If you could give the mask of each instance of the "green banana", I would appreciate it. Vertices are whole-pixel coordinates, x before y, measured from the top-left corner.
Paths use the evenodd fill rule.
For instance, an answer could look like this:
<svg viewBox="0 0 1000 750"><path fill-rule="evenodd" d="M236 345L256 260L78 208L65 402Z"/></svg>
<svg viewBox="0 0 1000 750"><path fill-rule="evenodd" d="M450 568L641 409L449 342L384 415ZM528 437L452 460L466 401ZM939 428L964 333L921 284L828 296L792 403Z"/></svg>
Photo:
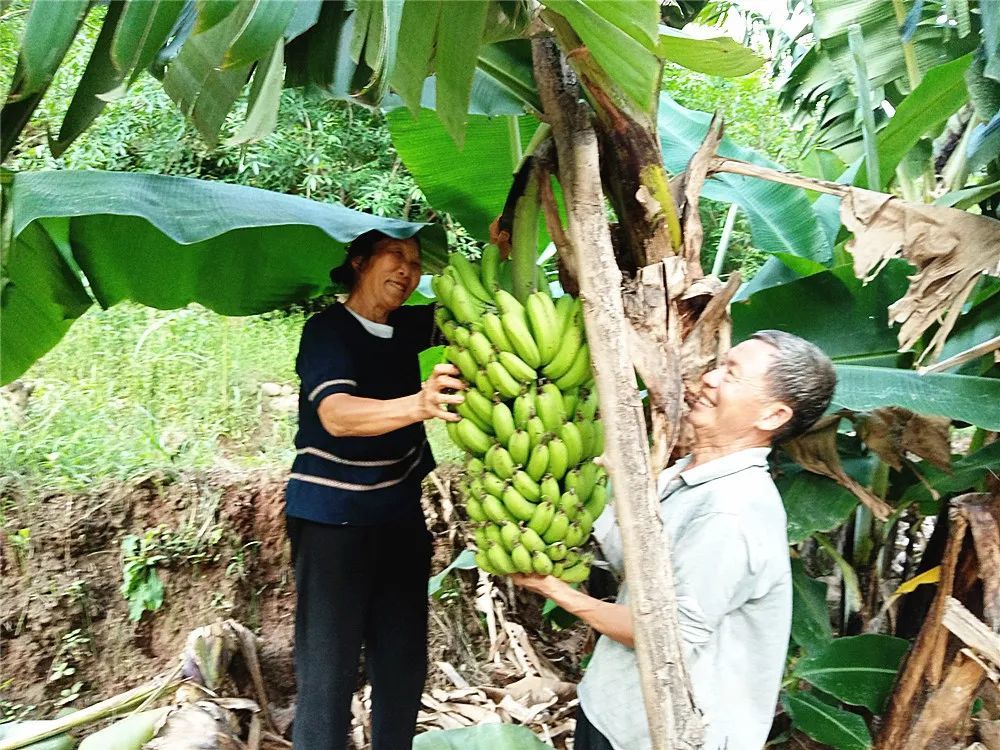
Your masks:
<svg viewBox="0 0 1000 750"><path fill-rule="evenodd" d="M454 271L459 282L475 297L485 303L493 304L493 295L482 283L479 272L465 256L458 252L454 252L449 255L449 264Z"/></svg>
<svg viewBox="0 0 1000 750"><path fill-rule="evenodd" d="M494 454L491 465L495 474L502 479L509 479L515 474L516 466L509 452L501 446L497 445L495 454Z"/></svg>
<svg viewBox="0 0 1000 750"><path fill-rule="evenodd" d="M467 350L454 345L450 345L445 348L445 359L455 365L459 370L463 379L469 382L473 382L478 371L478 366L472 356Z"/></svg>
<svg viewBox="0 0 1000 750"><path fill-rule="evenodd" d="M481 549L475 555L475 562L479 568L490 574L498 575L497 571L489 560L487 553Z"/></svg>
<svg viewBox="0 0 1000 750"><path fill-rule="evenodd" d="M591 458L595 455L592 450L594 443L594 428L592 420L578 418L575 424L580 435L583 452L583 458Z"/></svg>
<svg viewBox="0 0 1000 750"><path fill-rule="evenodd" d="M563 562L565 567L567 568L571 567L581 560L581 556L577 550L572 548L568 548L566 556Z"/></svg>
<svg viewBox="0 0 1000 750"><path fill-rule="evenodd" d="M464 404L468 404L469 407L480 421L484 422L490 426L487 432L494 433L493 420L493 402L476 389L467 389L464 394L465 399Z"/></svg>
<svg viewBox="0 0 1000 750"><path fill-rule="evenodd" d="M469 344L471 333L467 327L456 323L453 330L454 339L456 344L459 348L467 348Z"/></svg>
<svg viewBox="0 0 1000 750"><path fill-rule="evenodd" d="M584 448L581 434L576 424L572 422L566 422L560 426L557 432L558 435L566 445L568 461L569 465L576 465L584 458Z"/></svg>
<svg viewBox="0 0 1000 750"><path fill-rule="evenodd" d="M468 489L467 496L481 501L485 493L482 483L481 475L475 475L468 484Z"/></svg>
<svg viewBox="0 0 1000 750"><path fill-rule="evenodd" d="M530 521L536 509L535 505L527 499L513 486L508 486L504 491L502 499L502 503L512 520ZM484 503L484 509L488 510Z"/></svg>
<svg viewBox="0 0 1000 750"><path fill-rule="evenodd" d="M470 494L470 495L466 497L466 502L465 502L467 514L471 520L479 522L486 521L487 517L479 499Z"/></svg>
<svg viewBox="0 0 1000 750"><path fill-rule="evenodd" d="M524 306L514 297L515 296L502 288L494 293L494 300L496 305L503 315L510 312L525 316Z"/></svg>
<svg viewBox="0 0 1000 750"><path fill-rule="evenodd" d="M483 464L485 469L492 471L493 467L493 459L498 448L501 447L499 444L495 443L489 447L489 448L482 457Z"/></svg>
<svg viewBox="0 0 1000 750"><path fill-rule="evenodd" d="M543 374L553 380L562 376L570 369L580 349L584 344L582 331L574 327L571 327L563 333L557 353L550 362L541 368Z"/></svg>
<svg viewBox="0 0 1000 750"><path fill-rule="evenodd" d="M564 477L570 465L569 458L569 453L565 443L560 437L554 437L548 442L549 452L549 464L548 471L555 479L560 480Z"/></svg>
<svg viewBox="0 0 1000 750"><path fill-rule="evenodd" d="M496 351L493 346L485 335L479 331L475 331L470 335L467 346L475 359L479 365L484 367L487 363L496 358Z"/></svg>
<svg viewBox="0 0 1000 750"><path fill-rule="evenodd" d="M493 431L492 426L489 422L483 421L475 411L469 404L468 400L454 406L454 411L464 418L462 420L469 420L479 428L484 434L491 435Z"/></svg>
<svg viewBox="0 0 1000 750"><path fill-rule="evenodd" d="M585 538L590 534L593 528L594 518L587 509L585 506L577 518L577 523L579 524Z"/></svg>
<svg viewBox="0 0 1000 750"><path fill-rule="evenodd" d="M539 501L541 496L541 491L539 485L524 470L518 470L514 474L511 480L513 488L526 499L534 504Z"/></svg>
<svg viewBox="0 0 1000 750"><path fill-rule="evenodd" d="M597 484L592 491L591 495L584 507L593 520L599 518L604 511L607 503L607 488L602 484Z"/></svg>
<svg viewBox="0 0 1000 750"><path fill-rule="evenodd" d="M562 335L566 329L567 323L571 321L574 312L575 298L568 294L565 294L554 300L559 335Z"/></svg>
<svg viewBox="0 0 1000 750"><path fill-rule="evenodd" d="M500 317L496 314L492 312L487 312L483 317L482 321L484 334L498 351L513 351L513 347L503 327Z"/></svg>
<svg viewBox="0 0 1000 750"><path fill-rule="evenodd" d="M528 322L540 355L542 364L550 362L558 351L560 340L556 310L552 299L545 292L533 292L526 301L525 309Z"/></svg>
<svg viewBox="0 0 1000 750"><path fill-rule="evenodd" d="M579 401L579 388L570 389L562 393L564 413L567 415L567 419L572 419L576 413L577 405Z"/></svg>
<svg viewBox="0 0 1000 750"><path fill-rule="evenodd" d="M497 357L499 361L513 378L525 384L531 384L537 379L537 372L532 368L523 360L515 354L505 351L500 351Z"/></svg>
<svg viewBox="0 0 1000 750"><path fill-rule="evenodd" d="M487 522L483 527L485 536L487 537L488 542L485 548L488 548L490 544L497 544L502 546L502 538L500 534L500 527L494 523Z"/></svg>
<svg viewBox="0 0 1000 750"><path fill-rule="evenodd" d="M581 503L585 505L589 500L593 489L595 485L595 475L586 468L595 464L588 463L568 472L565 479L565 487L575 489L579 497Z"/></svg>
<svg viewBox="0 0 1000 750"><path fill-rule="evenodd" d="M515 312L507 312L501 315L501 321L505 332L512 345L514 352L532 368L538 368L541 363L541 357L537 345L530 332L523 313L519 314Z"/></svg>
<svg viewBox="0 0 1000 750"><path fill-rule="evenodd" d="M538 389L535 401L535 411L548 432L557 433L561 426L565 421L565 415L561 391L553 383L547 383Z"/></svg>
<svg viewBox="0 0 1000 750"><path fill-rule="evenodd" d="M451 322L454 320L453 316L447 308L442 305L440 305L435 308L434 315L435 322L440 329L445 323ZM432 280L432 288L433 286L433 278Z"/></svg>
<svg viewBox="0 0 1000 750"><path fill-rule="evenodd" d="M565 535L564 540L565 544L570 548L577 547L585 541L587 537L579 523L575 521L570 523Z"/></svg>
<svg viewBox="0 0 1000 750"><path fill-rule="evenodd" d="M482 549L486 549L489 543L489 539L486 533L485 526L484 524L480 523L474 530L473 534L475 542L478 548Z"/></svg>
<svg viewBox="0 0 1000 750"><path fill-rule="evenodd" d="M585 420L592 420L596 418L599 405L597 388L580 388L580 394L581 396L578 404L577 411L578 419Z"/></svg>
<svg viewBox="0 0 1000 750"><path fill-rule="evenodd" d="M500 528L500 537L504 546L508 551L512 551L514 547L521 544L520 537L520 531L517 525L511 522L505 522Z"/></svg>
<svg viewBox="0 0 1000 750"><path fill-rule="evenodd" d="M590 566L586 563L581 561L572 566L564 568L559 578L566 583L580 583L586 581L589 576Z"/></svg>
<svg viewBox="0 0 1000 750"><path fill-rule="evenodd" d="M589 351L589 347L586 343L581 346L574 359L572 364L565 374L555 379L554 383L560 390L560 391L579 386L589 381L591 377L591 365Z"/></svg>
<svg viewBox="0 0 1000 750"><path fill-rule="evenodd" d="M554 562L553 565L553 569L551 575L557 578L560 578L564 570L564 566L562 562Z"/></svg>
<svg viewBox="0 0 1000 750"><path fill-rule="evenodd" d="M492 495L488 495L483 502L483 509L487 516L496 524L501 525L507 521L515 522L517 520L502 501Z"/></svg>
<svg viewBox="0 0 1000 750"><path fill-rule="evenodd" d="M601 419L596 419L593 424L594 428L594 434L591 449L593 456L598 456L602 454L604 449L604 442L603 423Z"/></svg>
<svg viewBox="0 0 1000 750"><path fill-rule="evenodd" d="M502 445L507 446L511 438L515 431L514 419L510 407L502 401L492 404L491 413L491 419L495 435Z"/></svg>
<svg viewBox="0 0 1000 750"><path fill-rule="evenodd" d="M492 294L499 288L500 259L500 250L496 245L488 244L483 248L480 263L480 280L485 289Z"/></svg>
<svg viewBox="0 0 1000 750"><path fill-rule="evenodd" d="M546 553L549 558L555 562L559 562L565 559L568 552L568 548L564 542L559 541L547 546Z"/></svg>
<svg viewBox="0 0 1000 750"><path fill-rule="evenodd" d="M431 280L431 286L437 300L443 305L448 308L452 308L452 292L456 282L450 277L442 274L433 276Z"/></svg>
<svg viewBox="0 0 1000 750"><path fill-rule="evenodd" d="M482 474L485 468L484 463L479 459L474 457L469 459L466 465L466 471L470 476L477 477Z"/></svg>
<svg viewBox="0 0 1000 750"><path fill-rule="evenodd" d="M452 303L450 308L457 321L464 324L471 324L479 320L484 313L483 303L472 295L463 284L456 283L451 293L451 297Z"/></svg>
<svg viewBox="0 0 1000 750"><path fill-rule="evenodd" d="M485 501L486 496L492 496L496 498L500 498L507 484L491 471L486 471L481 478L481 482L484 492L484 494L481 500Z"/></svg>
<svg viewBox="0 0 1000 750"><path fill-rule="evenodd" d="M519 395L523 390L523 385L513 378L503 365L498 361L491 361L486 366L486 372L491 382L499 393L506 398L513 398Z"/></svg>
<svg viewBox="0 0 1000 750"><path fill-rule="evenodd" d="M456 432L460 436L462 445L466 446L469 451L475 455L483 455L493 442L488 434L477 426L471 419L462 419L457 424Z"/></svg>
<svg viewBox="0 0 1000 750"><path fill-rule="evenodd" d="M516 465L525 466L530 458L531 444L530 436L526 430L517 430L512 434L508 443L508 450Z"/></svg>
<svg viewBox="0 0 1000 750"><path fill-rule="evenodd" d="M539 534L531 528L526 527L521 529L520 534L520 541L529 551L534 552L545 551L546 545Z"/></svg>
<svg viewBox="0 0 1000 750"><path fill-rule="evenodd" d="M534 573L532 554L522 545L518 544L510 553L511 561L518 572L529 574Z"/></svg>
<svg viewBox="0 0 1000 750"><path fill-rule="evenodd" d="M541 498L557 505L560 498L560 488L558 482L551 474L544 476L539 486Z"/></svg>
<svg viewBox="0 0 1000 750"><path fill-rule="evenodd" d="M559 509L565 513L570 520L575 520L582 506L578 496L574 489L568 489L562 495L559 502Z"/></svg>
<svg viewBox="0 0 1000 750"><path fill-rule="evenodd" d="M550 544L559 541L563 541L570 522L567 516L560 511L556 511L549 527L542 535L543 540Z"/></svg>
<svg viewBox="0 0 1000 750"><path fill-rule="evenodd" d="M555 507L551 502L543 501L536 505L533 513L527 525L529 529L542 536L546 533L551 523L556 511Z"/></svg>
<svg viewBox="0 0 1000 750"><path fill-rule="evenodd" d="M484 369L480 368L477 371L474 381L469 381L474 384L476 389L487 398L492 400L497 391L495 387Z"/></svg>
<svg viewBox="0 0 1000 750"><path fill-rule="evenodd" d="M468 448L462 441L457 431L457 422L445 422L446 431L453 443L461 450L467 453L471 452Z"/></svg>
<svg viewBox="0 0 1000 750"><path fill-rule="evenodd" d="M526 430L530 440L530 445L531 449L544 442L550 439L550 435L546 430L539 417L535 416L530 419Z"/></svg>
<svg viewBox="0 0 1000 750"><path fill-rule="evenodd" d="M488 549L487 554L489 561L500 574L507 575L513 574L517 571L510 557L500 544L494 544Z"/></svg>
<svg viewBox="0 0 1000 750"><path fill-rule="evenodd" d="M526 473L537 482L541 480L545 473L549 462L549 449L544 443L536 447L531 453L525 468Z"/></svg>
<svg viewBox="0 0 1000 750"><path fill-rule="evenodd" d="M550 575L553 570L553 563L542 551L535 551L532 555L532 564L534 573L541 575Z"/></svg>
<svg viewBox="0 0 1000 750"><path fill-rule="evenodd" d="M526 429L530 417L535 416L534 409L534 394L532 390L527 391L529 392L523 393L514 400L512 411L515 425L519 429Z"/></svg>

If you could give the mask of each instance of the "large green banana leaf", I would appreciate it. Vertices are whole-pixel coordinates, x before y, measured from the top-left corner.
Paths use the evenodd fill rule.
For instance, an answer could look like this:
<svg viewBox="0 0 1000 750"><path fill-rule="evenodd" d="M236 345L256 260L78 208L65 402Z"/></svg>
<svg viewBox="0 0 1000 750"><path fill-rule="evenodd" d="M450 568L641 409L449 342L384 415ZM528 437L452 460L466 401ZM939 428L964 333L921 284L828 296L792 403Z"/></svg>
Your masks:
<svg viewBox="0 0 1000 750"><path fill-rule="evenodd" d="M918 374L911 370L895 368L901 363L895 329L887 325L887 309L906 289L909 264L894 260L869 285L862 285L854 276L850 266L842 266L761 290L732 307L733 341L743 340L759 329L778 329L799 335L821 347L836 362L838 381L832 408L865 411L884 406L902 406L923 414L944 416L992 430L1000 426L1000 379L951 374ZM979 318L970 310L970 326Z"/></svg>
<svg viewBox="0 0 1000 750"><path fill-rule="evenodd" d="M879 114L883 98L896 106L911 88L905 63L901 32L892 3L887 0L813 0L813 28L817 41L793 66L779 92L783 108L802 122L812 118L818 106L825 107L818 128L818 143L831 149L861 138L860 121L856 119L857 101L854 64L848 43L848 27L854 23L860 23L864 45L864 56L869 79L868 86L874 93L873 104ZM948 11L939 2L920 3L919 19L914 18L910 40L920 74L970 52L979 44L977 29L957 30L939 20L939 16Z"/></svg>
<svg viewBox="0 0 1000 750"><path fill-rule="evenodd" d="M395 148L431 205L454 216L474 236L483 241L489 240L489 225L503 209L516 164L517 145L512 136L511 127L514 123L521 144L527 144L538 126L538 120L529 115L501 117L469 115L464 146L458 148L440 121L429 111L422 109L419 118L414 118L407 110L398 109L388 114L387 119Z"/></svg>
<svg viewBox="0 0 1000 750"><path fill-rule="evenodd" d="M13 242L4 260L0 304L0 337L2 341L0 380L5 383L19 376L56 343L93 300L105 308L126 299L166 310L196 302L225 315L251 315L317 296L329 288L328 270L343 261L345 245L365 231L376 229L396 237L421 236L425 268L441 269L447 256L442 228L374 216L335 205L238 185L158 175L97 172L35 172L15 175L10 197Z"/></svg>
<svg viewBox="0 0 1000 750"><path fill-rule="evenodd" d="M538 108L526 35L537 9L526 0L236 0L198 3L192 0L113 0L107 10L95 9L91 18L102 23L100 36L55 140L51 141L54 152L64 151L93 121L110 101L119 98L147 65L210 145L216 143L228 115L251 79L253 83L246 120L233 142L264 137L273 125L281 86L309 86L338 98L348 98L370 105L384 105L391 88L414 114L422 106L427 76L435 75L436 114L454 141L461 146L468 114L491 109L481 102L497 96L519 102L520 110ZM657 0L551 0L549 9L564 16L612 82L644 109L653 109L664 58L718 75L740 75L759 66L760 57L728 40L693 39L678 32L659 33ZM5 158L33 114L91 4L85 0L34 0L27 22L18 64L0 117L5 125L0 143L0 158Z"/></svg>
<svg viewBox="0 0 1000 750"><path fill-rule="evenodd" d="M768 252L782 252L823 262L830 258L831 244L822 228L819 214L801 189L749 177L729 174L718 174L705 183L702 195L713 200L738 204L748 217L755 247ZM675 175L686 168L691 157L703 141L711 118L709 114L684 108L666 94L661 94L658 118L658 130L667 170ZM743 148L724 138L718 149L718 154L765 166L780 169L779 165L749 149ZM835 206L826 210L836 210Z"/></svg>

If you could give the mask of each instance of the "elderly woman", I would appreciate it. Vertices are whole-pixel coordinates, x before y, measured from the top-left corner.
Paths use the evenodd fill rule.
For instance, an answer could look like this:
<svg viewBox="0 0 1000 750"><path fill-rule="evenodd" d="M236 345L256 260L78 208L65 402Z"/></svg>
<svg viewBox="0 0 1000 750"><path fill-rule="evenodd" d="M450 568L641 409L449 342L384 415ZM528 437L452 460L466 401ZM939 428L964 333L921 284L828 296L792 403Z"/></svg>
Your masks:
<svg viewBox="0 0 1000 750"><path fill-rule="evenodd" d="M422 267L418 238L399 240L372 230L351 243L345 263L331 272L331 279L349 288L348 298L310 318L304 326L296 366L301 381L296 456L286 494L286 511L297 589L295 645L298 694L293 734L295 750L332 750L345 747L350 724L350 707L362 646L372 690L373 749L410 748L427 667L427 587L432 547L420 504L421 479L435 466L422 422L429 419L457 420L445 407L463 401L457 370L451 365L438 365L429 379L421 384L418 353L431 345L434 334L433 306L402 306L418 284Z"/></svg>

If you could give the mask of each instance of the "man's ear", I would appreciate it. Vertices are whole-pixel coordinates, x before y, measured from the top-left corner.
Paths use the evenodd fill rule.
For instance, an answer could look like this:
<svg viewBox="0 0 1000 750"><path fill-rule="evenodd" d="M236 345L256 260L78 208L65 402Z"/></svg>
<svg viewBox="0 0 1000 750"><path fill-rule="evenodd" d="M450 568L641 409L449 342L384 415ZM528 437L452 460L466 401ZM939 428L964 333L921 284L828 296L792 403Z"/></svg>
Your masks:
<svg viewBox="0 0 1000 750"><path fill-rule="evenodd" d="M759 430L772 433L776 432L792 418L793 412L789 406L781 402L776 402L769 406L763 414L754 424Z"/></svg>

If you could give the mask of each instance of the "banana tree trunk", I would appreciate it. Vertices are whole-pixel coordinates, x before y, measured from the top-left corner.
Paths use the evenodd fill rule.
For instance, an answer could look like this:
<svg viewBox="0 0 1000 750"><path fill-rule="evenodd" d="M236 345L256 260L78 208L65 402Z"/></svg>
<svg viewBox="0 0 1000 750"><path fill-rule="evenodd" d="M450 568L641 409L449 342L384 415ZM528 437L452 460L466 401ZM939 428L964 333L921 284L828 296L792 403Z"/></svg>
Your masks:
<svg viewBox="0 0 1000 750"><path fill-rule="evenodd" d="M551 39L533 40L535 74L544 111L552 129L558 156L558 174L565 199L568 227L564 242L576 269L605 431L605 463L614 487L615 510L621 529L641 682L653 749L694 749L701 746L701 720L695 708L682 653L669 551L658 515L658 498L648 450L643 409L629 348L621 344L629 340L630 328L625 313L621 288L622 276L616 261L604 206L597 138L586 106L580 102L577 79Z"/></svg>

